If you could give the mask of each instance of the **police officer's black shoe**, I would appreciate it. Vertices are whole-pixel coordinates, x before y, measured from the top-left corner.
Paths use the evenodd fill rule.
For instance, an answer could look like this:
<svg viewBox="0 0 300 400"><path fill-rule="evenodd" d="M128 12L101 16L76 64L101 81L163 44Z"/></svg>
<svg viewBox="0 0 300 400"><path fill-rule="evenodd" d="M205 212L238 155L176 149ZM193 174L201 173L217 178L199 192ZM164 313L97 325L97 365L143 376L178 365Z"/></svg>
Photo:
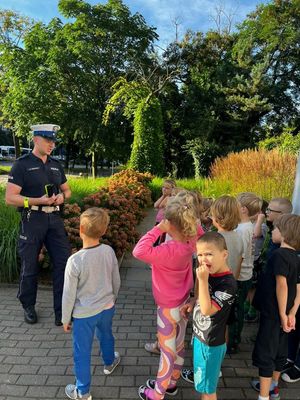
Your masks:
<svg viewBox="0 0 300 400"><path fill-rule="evenodd" d="M33 324L37 323L37 315L34 306L29 306L25 308L24 309L24 318L25 322L29 324Z"/></svg>

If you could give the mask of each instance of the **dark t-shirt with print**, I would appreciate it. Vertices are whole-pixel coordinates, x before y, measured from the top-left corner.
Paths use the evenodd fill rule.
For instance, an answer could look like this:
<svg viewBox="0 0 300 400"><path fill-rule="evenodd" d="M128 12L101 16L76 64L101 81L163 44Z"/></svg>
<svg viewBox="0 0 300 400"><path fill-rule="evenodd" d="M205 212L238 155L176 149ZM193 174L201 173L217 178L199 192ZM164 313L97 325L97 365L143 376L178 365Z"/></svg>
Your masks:
<svg viewBox="0 0 300 400"><path fill-rule="evenodd" d="M299 256L295 250L281 247L273 252L267 263L265 271L260 278L254 300L255 307L259 309L262 315L272 319L279 319L279 312L276 291L276 276L280 275L286 278L288 289L288 294L286 312L287 314L293 306L296 295L297 287L297 283L300 283L300 260Z"/></svg>
<svg viewBox="0 0 300 400"><path fill-rule="evenodd" d="M197 302L194 309L193 318L193 332L198 339L207 345L212 346L217 346L225 343L225 333L226 325L230 312L231 307L234 301L237 288L237 283L231 272L226 272L226 273L210 275L209 278L209 290L212 303L218 310L216 313L210 316L204 316L201 312L199 303Z"/></svg>

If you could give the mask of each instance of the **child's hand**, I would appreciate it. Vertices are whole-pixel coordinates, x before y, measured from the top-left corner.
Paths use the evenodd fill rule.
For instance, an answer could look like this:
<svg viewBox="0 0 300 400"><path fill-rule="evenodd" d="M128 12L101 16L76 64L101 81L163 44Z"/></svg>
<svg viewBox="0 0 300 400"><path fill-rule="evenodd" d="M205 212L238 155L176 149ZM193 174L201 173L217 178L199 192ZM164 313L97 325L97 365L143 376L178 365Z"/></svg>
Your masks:
<svg viewBox="0 0 300 400"><path fill-rule="evenodd" d="M166 232L166 233L170 231L170 223L167 219L163 219L157 226L162 232Z"/></svg>
<svg viewBox="0 0 300 400"><path fill-rule="evenodd" d="M209 275L209 271L207 267L203 264L200 264L198 268L196 270L196 274L198 279L202 281L208 281Z"/></svg>
<svg viewBox="0 0 300 400"><path fill-rule="evenodd" d="M291 328L290 327L288 321L288 316L286 315L282 316L281 317L281 322L282 328L284 332L288 333L293 329Z"/></svg>
<svg viewBox="0 0 300 400"><path fill-rule="evenodd" d="M288 320L288 325L291 330L294 330L296 327L296 320L295 315L291 314L290 314L287 316Z"/></svg>
<svg viewBox="0 0 300 400"><path fill-rule="evenodd" d="M185 304L180 308L180 312L183 318L188 319L189 315L193 310L195 303L195 299L191 300L189 300L191 301Z"/></svg>
<svg viewBox="0 0 300 400"><path fill-rule="evenodd" d="M72 324L70 323L66 324L63 324L63 326L64 332L68 333L71 332L72 328Z"/></svg>
<svg viewBox="0 0 300 400"><path fill-rule="evenodd" d="M258 223L262 224L265 220L265 213L264 215L261 211L259 214L258 212L257 219L257 223Z"/></svg>

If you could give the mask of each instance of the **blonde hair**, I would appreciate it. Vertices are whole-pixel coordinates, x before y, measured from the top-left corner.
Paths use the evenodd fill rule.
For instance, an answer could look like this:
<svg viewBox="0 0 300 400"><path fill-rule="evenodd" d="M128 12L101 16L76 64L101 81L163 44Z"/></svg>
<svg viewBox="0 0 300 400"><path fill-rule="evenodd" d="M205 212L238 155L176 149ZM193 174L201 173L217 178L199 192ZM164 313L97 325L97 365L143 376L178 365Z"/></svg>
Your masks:
<svg viewBox="0 0 300 400"><path fill-rule="evenodd" d="M173 186L172 192L172 196L175 196L179 193L183 191L185 191L185 189L180 187L175 186L174 188Z"/></svg>
<svg viewBox="0 0 300 400"><path fill-rule="evenodd" d="M249 192L242 192L244 193L240 193L237 197L237 200L240 204L242 207L246 207L247 208L249 217L251 217L258 213L261 209L262 205L262 199L253 193Z"/></svg>
<svg viewBox="0 0 300 400"><path fill-rule="evenodd" d="M80 217L80 225L84 228L83 233L87 236L91 238L99 238L105 234L110 219L107 211L101 208L91 207L82 213Z"/></svg>
<svg viewBox="0 0 300 400"><path fill-rule="evenodd" d="M202 205L202 197L200 193L195 191L189 191L185 189L183 189L177 193L176 198L180 199L181 198L186 198L187 195L192 197L193 199L193 201L192 201L194 209L197 219L200 219L201 215Z"/></svg>
<svg viewBox="0 0 300 400"><path fill-rule="evenodd" d="M211 213L214 218L221 228L231 231L235 229L240 221L240 214L238 205L238 201L234 197L227 195L223 195L214 201L211 207Z"/></svg>
<svg viewBox="0 0 300 400"><path fill-rule="evenodd" d="M293 214L285 214L281 216L274 222L274 226L277 227L281 234L283 238L285 243L297 250L300 250L300 216Z"/></svg>
<svg viewBox="0 0 300 400"><path fill-rule="evenodd" d="M285 198L272 198L270 202L275 202L277 203L279 208L281 212L285 214L289 214L291 213L293 208L292 204L289 199Z"/></svg>
<svg viewBox="0 0 300 400"><path fill-rule="evenodd" d="M174 197L170 198L167 204L165 211L165 218L170 221L171 224L186 237L192 237L196 235L197 231L197 218L195 210L194 201L194 197L190 193L186 192L181 192Z"/></svg>

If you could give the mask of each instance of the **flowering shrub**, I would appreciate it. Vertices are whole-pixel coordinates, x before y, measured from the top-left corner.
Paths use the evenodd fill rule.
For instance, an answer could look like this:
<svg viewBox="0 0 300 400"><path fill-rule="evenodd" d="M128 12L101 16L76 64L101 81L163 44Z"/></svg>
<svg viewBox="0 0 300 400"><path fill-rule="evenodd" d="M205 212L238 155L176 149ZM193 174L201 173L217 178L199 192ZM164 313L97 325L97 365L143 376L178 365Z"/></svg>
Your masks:
<svg viewBox="0 0 300 400"><path fill-rule="evenodd" d="M108 188L101 188L98 192L88 196L83 199L83 210L93 207L100 207L106 209L110 216L110 223L107 231L102 239L102 243L111 245L114 249L118 258L120 258L124 252L130 250L137 240L139 236L136 230L137 225L145 215L145 208L151 205L151 191L146 185L153 178L148 174L143 174L130 170L126 170L114 175L108 182ZM81 240L79 236L79 217L82 210L77 204L67 204L64 211L65 221L65 227L73 247L73 252L78 250L81 246Z"/></svg>

